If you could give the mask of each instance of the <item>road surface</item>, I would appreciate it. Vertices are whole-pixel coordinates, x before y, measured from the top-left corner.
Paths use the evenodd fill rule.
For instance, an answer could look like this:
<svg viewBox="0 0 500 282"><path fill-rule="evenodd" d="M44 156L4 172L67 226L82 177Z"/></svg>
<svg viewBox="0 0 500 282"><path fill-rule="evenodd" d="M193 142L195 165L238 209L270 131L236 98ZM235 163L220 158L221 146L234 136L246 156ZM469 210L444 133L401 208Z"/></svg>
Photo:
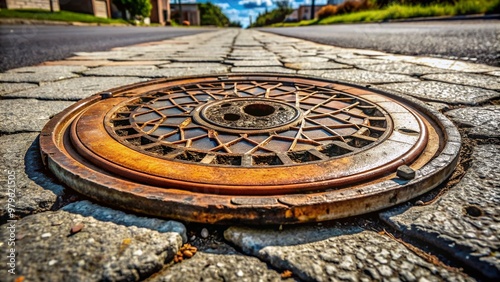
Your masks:
<svg viewBox="0 0 500 282"><path fill-rule="evenodd" d="M86 51L103 51L115 47L125 46L139 43L164 40L169 38L209 31L214 30L207 28L184 28L162 27L135 27L87 26L70 26L28 25L0 25L0 71L24 66L28 66L51 60L58 60L71 56L73 52Z"/></svg>
<svg viewBox="0 0 500 282"><path fill-rule="evenodd" d="M492 65L500 66L500 20L493 19L481 21L468 20L464 21L449 21L359 24L299 27L295 28L265 28L261 30L336 46L379 50L398 54L435 56L456 59L468 60ZM9 69L37 64L49 60L57 60L71 56L73 52L84 51L104 51L114 47L125 46L145 42L156 41L179 36L214 30L208 28L136 27L44 26L32 25L0 25L0 72Z"/></svg>
<svg viewBox="0 0 500 282"><path fill-rule="evenodd" d="M410 55L423 55L474 61L500 67L500 19L490 19L488 20L439 21L360 24L351 24L281 28L265 28L261 30L283 35L300 38L320 43L337 46L378 50L392 53Z"/></svg>

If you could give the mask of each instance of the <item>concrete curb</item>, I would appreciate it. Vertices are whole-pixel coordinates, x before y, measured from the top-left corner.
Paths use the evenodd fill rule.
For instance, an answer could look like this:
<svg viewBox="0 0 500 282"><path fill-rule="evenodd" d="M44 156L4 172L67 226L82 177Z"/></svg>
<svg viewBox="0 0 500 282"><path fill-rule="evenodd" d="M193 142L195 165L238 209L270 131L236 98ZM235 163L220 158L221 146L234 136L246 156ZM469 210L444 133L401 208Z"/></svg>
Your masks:
<svg viewBox="0 0 500 282"><path fill-rule="evenodd" d="M499 20L500 18L500 14L476 14L474 15L467 15L451 16L429 17L410 18L406 19L397 19L385 21L382 22L414 22L437 21L453 21L476 20Z"/></svg>
<svg viewBox="0 0 500 282"><path fill-rule="evenodd" d="M1 19L0 20L0 25L16 25L20 24L27 25L50 25L73 26L132 26L129 24L113 24L95 23L73 22L58 21L40 20L29 19L7 18L3 18Z"/></svg>

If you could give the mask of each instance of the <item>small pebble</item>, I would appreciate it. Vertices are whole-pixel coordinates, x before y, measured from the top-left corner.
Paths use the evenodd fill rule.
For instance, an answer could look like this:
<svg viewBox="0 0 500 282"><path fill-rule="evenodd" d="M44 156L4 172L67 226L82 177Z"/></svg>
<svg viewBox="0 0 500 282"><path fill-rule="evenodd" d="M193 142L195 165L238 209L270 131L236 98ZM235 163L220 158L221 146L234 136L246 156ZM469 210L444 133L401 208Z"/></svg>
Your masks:
<svg viewBox="0 0 500 282"><path fill-rule="evenodd" d="M414 170L410 167L406 165L402 165L397 168L397 176L405 180L411 180L415 178L416 174L415 170Z"/></svg>
<svg viewBox="0 0 500 282"><path fill-rule="evenodd" d="M238 277L243 277L244 275L243 271L242 270L238 270L236 274Z"/></svg>
<svg viewBox="0 0 500 282"><path fill-rule="evenodd" d="M52 236L52 234L50 233L43 233L41 236L41 238L48 238Z"/></svg>
<svg viewBox="0 0 500 282"><path fill-rule="evenodd" d="M415 205L420 206L424 205L424 202L421 200L419 200L415 202Z"/></svg>
<svg viewBox="0 0 500 282"><path fill-rule="evenodd" d="M71 228L70 233L71 234L75 234L79 232L83 229L85 225L83 223L79 223L75 225Z"/></svg>
<svg viewBox="0 0 500 282"><path fill-rule="evenodd" d="M208 230L205 228L204 227L201 231L201 234L200 234L202 238L208 238L209 234Z"/></svg>
<svg viewBox="0 0 500 282"><path fill-rule="evenodd" d="M139 249L139 250L134 251L133 254L135 256L141 256L143 253L143 251Z"/></svg>
<svg viewBox="0 0 500 282"><path fill-rule="evenodd" d="M58 261L56 260L50 260L48 263L49 266L51 266L55 265Z"/></svg>
<svg viewBox="0 0 500 282"><path fill-rule="evenodd" d="M289 278L293 276L293 274L290 270L286 270L281 273L281 277L284 279Z"/></svg>

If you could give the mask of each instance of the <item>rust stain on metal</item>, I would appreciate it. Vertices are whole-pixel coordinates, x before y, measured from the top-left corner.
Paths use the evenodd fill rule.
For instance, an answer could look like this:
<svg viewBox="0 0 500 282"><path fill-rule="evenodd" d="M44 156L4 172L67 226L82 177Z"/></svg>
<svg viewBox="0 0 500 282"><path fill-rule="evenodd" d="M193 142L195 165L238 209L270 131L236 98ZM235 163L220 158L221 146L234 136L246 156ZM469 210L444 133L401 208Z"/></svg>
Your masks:
<svg viewBox="0 0 500 282"><path fill-rule="evenodd" d="M245 75L212 76L159 80L110 90L111 95L96 95L81 101L58 115L46 125L40 138L42 154L48 167L64 182L75 190L105 203L152 215L199 222L222 223L237 221L251 223L291 223L326 220L373 211L407 200L425 192L449 175L456 162L456 156L444 167L431 172L432 177L418 173L440 154L448 141L448 129L438 123L444 117L436 117L418 102L356 86L340 84L325 80L298 76L249 74ZM415 172L415 180L395 181L397 169L404 165Z"/></svg>

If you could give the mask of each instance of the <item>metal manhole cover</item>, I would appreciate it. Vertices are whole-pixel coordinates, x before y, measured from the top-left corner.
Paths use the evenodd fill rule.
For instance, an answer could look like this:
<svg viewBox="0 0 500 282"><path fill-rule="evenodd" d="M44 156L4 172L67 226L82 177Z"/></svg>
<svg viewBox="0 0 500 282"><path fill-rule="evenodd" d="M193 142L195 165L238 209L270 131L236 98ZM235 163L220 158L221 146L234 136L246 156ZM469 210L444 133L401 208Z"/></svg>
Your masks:
<svg viewBox="0 0 500 282"><path fill-rule="evenodd" d="M243 74L245 75L211 76L160 80L123 87L82 100L52 119L43 130L40 138L42 154L47 165L61 180L76 190L101 202L138 212L190 221L214 223L240 222L253 223L290 223L326 220L370 212L402 202L430 190L450 175L456 165L460 143L459 133L447 119L414 100L355 86L314 78L283 75ZM404 174L403 164L412 168Z"/></svg>

